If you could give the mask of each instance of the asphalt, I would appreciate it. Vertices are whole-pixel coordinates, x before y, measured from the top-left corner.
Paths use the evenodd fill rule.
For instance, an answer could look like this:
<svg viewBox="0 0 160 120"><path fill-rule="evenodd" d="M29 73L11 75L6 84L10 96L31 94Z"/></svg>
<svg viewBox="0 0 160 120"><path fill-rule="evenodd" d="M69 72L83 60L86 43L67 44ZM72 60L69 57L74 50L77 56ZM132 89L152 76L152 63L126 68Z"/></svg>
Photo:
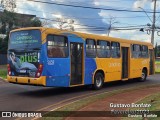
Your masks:
<svg viewBox="0 0 160 120"><path fill-rule="evenodd" d="M122 81L107 83L104 85L103 89L97 91L93 90L88 87L84 86L85 87L62 88L50 87L44 87L36 86L22 85L14 84L6 82L0 79L0 111L34 111L41 110L45 112L46 108L50 108L57 104L61 104L69 102L86 97L90 95L93 95L99 93L121 89L129 88L134 87L148 85L156 84L160 84L160 74L156 74L156 75L148 77L146 81L144 82L138 82L135 80L126 81Z"/></svg>

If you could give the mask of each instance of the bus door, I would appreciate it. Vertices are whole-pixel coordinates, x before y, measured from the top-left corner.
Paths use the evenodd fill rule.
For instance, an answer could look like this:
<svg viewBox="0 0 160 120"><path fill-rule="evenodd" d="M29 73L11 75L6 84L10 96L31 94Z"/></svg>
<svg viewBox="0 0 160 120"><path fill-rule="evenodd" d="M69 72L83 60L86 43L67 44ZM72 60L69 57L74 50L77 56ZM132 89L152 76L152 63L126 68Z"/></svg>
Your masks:
<svg viewBox="0 0 160 120"><path fill-rule="evenodd" d="M128 70L129 62L128 64L129 58L128 51L128 47L122 47L122 79L127 78L128 78Z"/></svg>
<svg viewBox="0 0 160 120"><path fill-rule="evenodd" d="M154 74L154 50L153 49L151 50L150 48L149 52L150 58L150 70L149 74L151 75Z"/></svg>
<svg viewBox="0 0 160 120"><path fill-rule="evenodd" d="M70 45L70 51L71 67L71 78L70 85L75 85L82 84L82 74L83 58L83 43L71 42Z"/></svg>

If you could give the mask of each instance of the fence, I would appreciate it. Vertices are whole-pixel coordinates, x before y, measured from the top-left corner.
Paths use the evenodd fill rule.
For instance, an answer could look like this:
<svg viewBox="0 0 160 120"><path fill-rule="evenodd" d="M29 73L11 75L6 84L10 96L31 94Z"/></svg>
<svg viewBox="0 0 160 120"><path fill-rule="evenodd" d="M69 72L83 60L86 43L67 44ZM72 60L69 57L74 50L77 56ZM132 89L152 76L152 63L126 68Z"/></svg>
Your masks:
<svg viewBox="0 0 160 120"><path fill-rule="evenodd" d="M0 65L4 65L7 64L7 55L5 54L0 54Z"/></svg>

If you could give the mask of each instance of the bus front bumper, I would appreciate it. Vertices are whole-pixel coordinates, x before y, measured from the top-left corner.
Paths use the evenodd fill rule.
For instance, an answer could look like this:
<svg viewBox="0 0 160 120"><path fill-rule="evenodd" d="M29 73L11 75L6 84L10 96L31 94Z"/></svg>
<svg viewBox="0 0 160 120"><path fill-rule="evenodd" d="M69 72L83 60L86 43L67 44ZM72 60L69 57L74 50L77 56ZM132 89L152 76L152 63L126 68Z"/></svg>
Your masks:
<svg viewBox="0 0 160 120"><path fill-rule="evenodd" d="M7 74L7 78L8 82L20 84L35 85L39 85L46 86L46 77L44 76L42 76L38 78L23 77L15 76L8 76Z"/></svg>

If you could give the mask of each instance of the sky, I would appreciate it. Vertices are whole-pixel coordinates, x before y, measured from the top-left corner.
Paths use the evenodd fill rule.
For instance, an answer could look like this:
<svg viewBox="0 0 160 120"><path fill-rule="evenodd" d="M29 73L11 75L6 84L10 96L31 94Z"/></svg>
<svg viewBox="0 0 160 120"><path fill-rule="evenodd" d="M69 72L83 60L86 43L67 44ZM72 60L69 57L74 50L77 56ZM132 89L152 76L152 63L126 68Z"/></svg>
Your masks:
<svg viewBox="0 0 160 120"><path fill-rule="evenodd" d="M149 29L150 28L146 25L148 24L152 25L153 21L152 19L153 13L143 12L146 11L152 12L153 10L153 4L152 0L36 0L39 1L62 4L64 5L50 4L46 3L36 2L25 0L16 0L16 7L15 11L19 13L36 15L38 17L43 21L43 25L46 27L51 27L58 28L59 24L58 20L64 20L71 23L64 24L63 27L66 27L66 29L68 24L74 26L75 31L85 32L94 34L98 34L107 36L108 34L108 30L111 24L111 30L108 36L135 40L142 41L151 42L151 34L147 35L147 29ZM158 27L160 23L160 13L156 13L156 26ZM155 31L155 44L156 42L160 45L160 36L157 35L157 31ZM157 12L160 12L160 0L157 0ZM84 6L82 9L82 7L78 7L64 6L65 5ZM120 11L119 10L139 11L141 12L132 12ZM139 31L140 28L145 28L143 32ZM91 9L93 8L100 8L98 9ZM83 8L85 7L90 7L88 8ZM133 29L131 31L131 28L135 28ZM113 10L108 10L108 9L112 9ZM119 11L114 11L114 10L118 10ZM69 21L74 21L74 24L73 22Z"/></svg>

